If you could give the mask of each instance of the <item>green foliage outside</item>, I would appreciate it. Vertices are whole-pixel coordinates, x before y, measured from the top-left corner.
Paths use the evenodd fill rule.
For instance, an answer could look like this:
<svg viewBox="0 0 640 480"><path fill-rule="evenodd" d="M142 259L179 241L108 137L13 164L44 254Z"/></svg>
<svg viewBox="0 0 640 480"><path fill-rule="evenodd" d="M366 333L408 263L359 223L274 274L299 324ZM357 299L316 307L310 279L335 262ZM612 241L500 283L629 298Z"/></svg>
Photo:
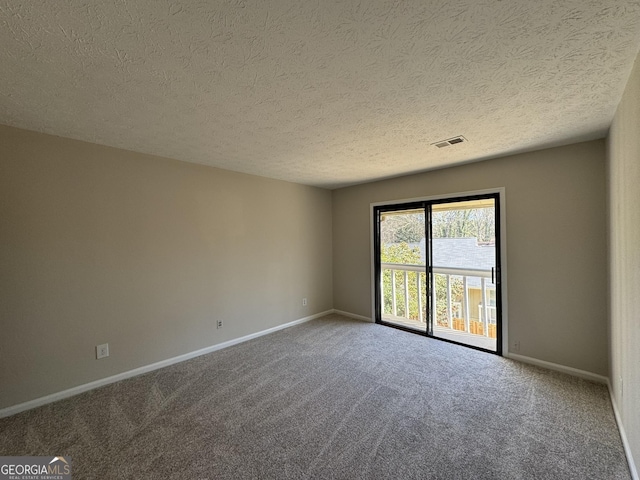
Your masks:
<svg viewBox="0 0 640 480"><path fill-rule="evenodd" d="M420 277L420 286L423 312L422 317L424 322L425 316L426 282L426 272L407 272L407 284L409 292L409 312L406 312L405 297L405 292L404 271L395 271L396 299L396 315L414 320L419 320L418 285L418 274ZM389 263L417 265L425 264L421 261L419 248L415 247L411 247L405 242L388 245L382 245L381 252L381 263ZM384 269L382 274L383 276L383 291L384 289L383 313L389 315L393 315L393 301L391 277L392 273L390 269Z"/></svg>
<svg viewBox="0 0 640 480"><path fill-rule="evenodd" d="M438 325L453 327L453 325L449 325L447 307L447 288L446 275L440 274L435 274L435 281L436 305L436 321ZM450 279L452 303L462 303L464 293L462 277L456 276L451 276ZM454 317L456 316L454 311Z"/></svg>

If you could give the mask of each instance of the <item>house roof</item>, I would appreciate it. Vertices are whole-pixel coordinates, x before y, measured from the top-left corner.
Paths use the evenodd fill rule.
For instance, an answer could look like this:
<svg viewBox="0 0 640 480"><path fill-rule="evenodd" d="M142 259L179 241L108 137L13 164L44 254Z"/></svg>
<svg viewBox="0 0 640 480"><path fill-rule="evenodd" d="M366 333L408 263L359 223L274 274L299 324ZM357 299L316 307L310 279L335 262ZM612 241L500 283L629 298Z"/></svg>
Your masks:
<svg viewBox="0 0 640 480"><path fill-rule="evenodd" d="M464 269L491 270L495 265L495 245L479 245L476 238L464 238L446 239L443 238L439 239L433 239L432 246L434 267Z"/></svg>
<svg viewBox="0 0 640 480"><path fill-rule="evenodd" d="M495 265L495 245L483 245L478 243L476 238L435 238L432 242L433 264L434 268L445 268L475 270L491 270ZM424 239L418 243L413 243L409 246L420 249L421 262L426 263L425 243Z"/></svg>
<svg viewBox="0 0 640 480"><path fill-rule="evenodd" d="M173 0L99 1L4 0L0 9L0 123L90 142L299 183L331 188L606 136L640 46L640 6L636 0L542 0L532 1L471 0L369 1L227 0L215 1ZM438 148L435 144L462 134L468 141Z"/></svg>

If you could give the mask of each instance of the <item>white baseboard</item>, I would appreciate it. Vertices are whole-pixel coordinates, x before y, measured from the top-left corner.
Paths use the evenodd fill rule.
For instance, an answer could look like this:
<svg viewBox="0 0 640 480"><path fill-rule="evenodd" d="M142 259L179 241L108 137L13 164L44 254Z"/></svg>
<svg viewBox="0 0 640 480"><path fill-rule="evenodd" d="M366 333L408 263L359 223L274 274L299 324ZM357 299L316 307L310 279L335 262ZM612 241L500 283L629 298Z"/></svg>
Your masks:
<svg viewBox="0 0 640 480"><path fill-rule="evenodd" d="M624 427L617 406L610 381L608 379L607 384L615 418L618 428L625 453L631 474L632 480L640 480L640 476L634 462L630 446L628 442Z"/></svg>
<svg viewBox="0 0 640 480"><path fill-rule="evenodd" d="M146 373L232 346L287 328L330 314L334 311L330 310L302 318L258 332L224 342L191 352L138 368L101 379L48 395L16 405L0 409L0 418L6 417L60 400L116 382Z"/></svg>
<svg viewBox="0 0 640 480"><path fill-rule="evenodd" d="M368 322L372 322L372 319L368 317L340 310L335 309L334 308L333 313L359 320L367 321Z"/></svg>
<svg viewBox="0 0 640 480"><path fill-rule="evenodd" d="M510 359L560 372L588 380L606 385L608 382L608 378L604 376L590 372L550 362L545 361L530 357L512 353L504 353L504 357Z"/></svg>

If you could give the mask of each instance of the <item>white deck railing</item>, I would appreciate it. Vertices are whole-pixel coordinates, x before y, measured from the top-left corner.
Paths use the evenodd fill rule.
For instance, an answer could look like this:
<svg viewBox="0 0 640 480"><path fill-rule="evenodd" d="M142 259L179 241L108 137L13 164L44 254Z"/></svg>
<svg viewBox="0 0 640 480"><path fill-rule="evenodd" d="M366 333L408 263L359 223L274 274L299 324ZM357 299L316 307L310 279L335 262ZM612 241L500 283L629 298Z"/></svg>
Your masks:
<svg viewBox="0 0 640 480"><path fill-rule="evenodd" d="M381 268L382 272L380 290L383 309L382 314L409 321L425 322L422 290L424 280L421 273L426 275L426 269L425 265L382 263ZM433 271L435 275L444 275L446 280L446 316L449 329L454 327L453 318L464 318L464 331L470 332L471 310L474 306L470 305L469 294L469 278L473 277L480 280L480 285L474 287L479 288L481 292L481 302L477 305L478 311L478 320L482 323L484 336L489 336L489 324L496 324L496 307L489 303L489 292L496 289L492 282L492 270L462 269L434 267ZM452 302L452 286L451 277L462 277L463 289L462 302ZM384 271L391 271L391 312L385 314L385 288ZM402 297L403 315L398 315L398 302L396 272L402 272L402 289L404 293ZM416 285L417 319L409 318L410 304L416 294L410 291L411 281ZM439 304L437 298L432 304L433 317L436 318L436 314ZM454 317L454 310L460 315Z"/></svg>

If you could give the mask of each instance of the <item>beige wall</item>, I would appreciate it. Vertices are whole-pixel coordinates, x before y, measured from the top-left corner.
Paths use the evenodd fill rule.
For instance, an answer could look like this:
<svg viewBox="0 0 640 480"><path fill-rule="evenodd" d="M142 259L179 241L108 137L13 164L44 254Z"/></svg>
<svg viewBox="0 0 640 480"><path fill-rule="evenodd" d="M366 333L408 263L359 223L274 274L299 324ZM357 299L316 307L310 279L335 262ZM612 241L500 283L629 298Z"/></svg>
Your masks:
<svg viewBox="0 0 640 480"><path fill-rule="evenodd" d="M637 467L640 461L640 175L640 57L638 58L610 130L608 145L608 160L610 278L610 308L611 336L610 379L615 402L621 417L623 427Z"/></svg>
<svg viewBox="0 0 640 480"><path fill-rule="evenodd" d="M308 316L332 308L331 191L287 183L0 126L0 408L6 407ZM109 342L111 357L95 361L95 345ZM223 329L214 328L217 319L224 319ZM307 307L302 306L302 297L310 299Z"/></svg>
<svg viewBox="0 0 640 480"><path fill-rule="evenodd" d="M370 203L504 187L506 192L506 221L509 343L521 342L519 354L602 375L607 375L607 279L605 181L605 142L599 140L486 161L337 190L333 191L334 279L334 308L371 318Z"/></svg>

